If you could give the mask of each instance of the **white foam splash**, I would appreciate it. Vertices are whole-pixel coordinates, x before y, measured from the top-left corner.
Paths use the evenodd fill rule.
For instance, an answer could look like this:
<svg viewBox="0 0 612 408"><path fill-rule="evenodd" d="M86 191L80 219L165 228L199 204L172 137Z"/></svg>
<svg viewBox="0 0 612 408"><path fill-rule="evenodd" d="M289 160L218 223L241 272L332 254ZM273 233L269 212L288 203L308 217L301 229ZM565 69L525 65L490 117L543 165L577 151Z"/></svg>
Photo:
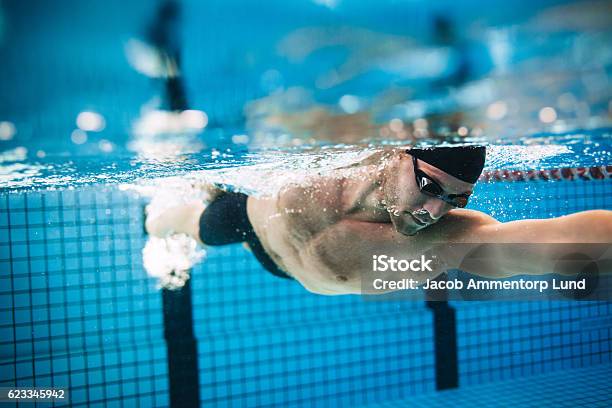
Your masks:
<svg viewBox="0 0 612 408"><path fill-rule="evenodd" d="M143 265L149 276L153 277L158 279L158 284L161 288L172 289L178 289L184 286L187 281L190 277L190 269L204 258L207 251L192 238L185 234L175 234L162 238L150 236L147 241L143 249Z"/></svg>
<svg viewBox="0 0 612 408"><path fill-rule="evenodd" d="M213 185L220 185L255 196L272 196L289 184L302 184L306 183L315 176L324 175L333 177L344 175L350 171L347 167L364 159L373 154L382 150L382 148L344 147L346 148L325 148L308 151L292 151L288 152L264 151L245 156L238 165L226 165L221 161L218 168L190 172L180 176L141 180L137 183L123 185L124 189L133 189L147 197L162 196L169 200L176 200L172 197L182 197L187 201L199 198L205 189Z"/></svg>
<svg viewBox="0 0 612 408"><path fill-rule="evenodd" d="M25 160L27 157L28 149L22 146L0 152L0 163L8 162L21 161Z"/></svg>
<svg viewBox="0 0 612 408"><path fill-rule="evenodd" d="M148 275L157 279L159 287L172 290L182 288L190 277L190 271L193 266L205 259L206 253L206 247L200 244L193 238L184 233L178 234L171 233L164 237L149 236L142 252L143 260L143 265ZM180 206L194 200L209 202L211 198L211 190L207 184L193 183L181 178L173 178L172 183L164 182L164 188L152 186L140 186L136 189L140 194L152 198L146 208L147 217L157 218L170 208ZM121 189L134 189L131 187L122 185Z"/></svg>
<svg viewBox="0 0 612 408"><path fill-rule="evenodd" d="M487 147L487 154L485 170L514 169L540 169L545 160L554 157L558 159L562 157L566 154L571 154L572 150L567 145L550 144L552 145L533 145L529 146L513 145L496 145ZM557 167L573 167L574 156L569 156L567 163L560 162Z"/></svg>
<svg viewBox="0 0 612 408"><path fill-rule="evenodd" d="M138 39L132 38L125 45L125 55L130 65L138 72L149 77L156 78L165 78L169 75L167 63L164 59L162 52L157 48Z"/></svg>

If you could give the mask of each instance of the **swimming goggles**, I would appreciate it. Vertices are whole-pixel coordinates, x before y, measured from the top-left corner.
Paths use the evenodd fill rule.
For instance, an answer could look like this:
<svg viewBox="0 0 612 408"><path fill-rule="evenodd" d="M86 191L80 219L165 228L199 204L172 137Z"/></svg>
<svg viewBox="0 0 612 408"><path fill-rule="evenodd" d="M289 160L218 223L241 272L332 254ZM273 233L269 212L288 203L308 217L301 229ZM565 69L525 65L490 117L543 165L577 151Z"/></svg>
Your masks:
<svg viewBox="0 0 612 408"><path fill-rule="evenodd" d="M429 196L437 198L449 204L454 207L463 208L467 206L468 200L470 194L445 194L443 189L437 182L432 179L424 172L418 168L417 158L412 155L415 178L421 192Z"/></svg>

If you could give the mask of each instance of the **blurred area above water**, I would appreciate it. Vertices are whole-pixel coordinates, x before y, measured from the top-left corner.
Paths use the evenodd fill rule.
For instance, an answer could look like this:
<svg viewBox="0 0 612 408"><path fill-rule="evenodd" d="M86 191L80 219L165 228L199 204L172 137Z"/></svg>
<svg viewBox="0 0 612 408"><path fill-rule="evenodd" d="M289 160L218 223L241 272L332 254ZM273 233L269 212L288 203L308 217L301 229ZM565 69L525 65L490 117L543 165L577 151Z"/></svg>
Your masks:
<svg viewBox="0 0 612 408"><path fill-rule="evenodd" d="M543 0L523 2L384 0L378 2L337 0L197 1L193 0L121 1L62 0L58 1L0 1L0 151L24 148L26 160L43 160L50 157L103 156L145 155L192 154L210 148L295 146L305 144L407 141L451 136L481 138L497 144L539 132L558 133L609 126L612 113L612 1L567 2Z"/></svg>

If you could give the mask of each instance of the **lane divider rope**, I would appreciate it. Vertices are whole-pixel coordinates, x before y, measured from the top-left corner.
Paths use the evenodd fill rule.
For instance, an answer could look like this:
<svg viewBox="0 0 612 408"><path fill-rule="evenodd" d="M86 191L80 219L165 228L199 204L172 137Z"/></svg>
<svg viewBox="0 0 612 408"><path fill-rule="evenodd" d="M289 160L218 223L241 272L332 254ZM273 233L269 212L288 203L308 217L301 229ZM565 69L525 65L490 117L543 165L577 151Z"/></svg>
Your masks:
<svg viewBox="0 0 612 408"><path fill-rule="evenodd" d="M572 168L568 167L543 170L528 170L524 171L518 170L500 170L486 171L480 176L479 181L488 183L493 182L537 181L561 181L584 180L602 180L612 178L612 166L606 166L580 167Z"/></svg>

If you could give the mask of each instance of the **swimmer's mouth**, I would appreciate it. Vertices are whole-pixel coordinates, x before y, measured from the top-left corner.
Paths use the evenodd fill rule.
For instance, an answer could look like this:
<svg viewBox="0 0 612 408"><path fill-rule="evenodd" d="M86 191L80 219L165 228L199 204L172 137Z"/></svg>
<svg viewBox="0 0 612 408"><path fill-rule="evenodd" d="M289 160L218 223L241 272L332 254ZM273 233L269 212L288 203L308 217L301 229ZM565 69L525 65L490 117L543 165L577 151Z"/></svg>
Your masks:
<svg viewBox="0 0 612 408"><path fill-rule="evenodd" d="M424 227L428 225L430 225L429 224L417 218L411 213L409 213L409 214L417 225Z"/></svg>

